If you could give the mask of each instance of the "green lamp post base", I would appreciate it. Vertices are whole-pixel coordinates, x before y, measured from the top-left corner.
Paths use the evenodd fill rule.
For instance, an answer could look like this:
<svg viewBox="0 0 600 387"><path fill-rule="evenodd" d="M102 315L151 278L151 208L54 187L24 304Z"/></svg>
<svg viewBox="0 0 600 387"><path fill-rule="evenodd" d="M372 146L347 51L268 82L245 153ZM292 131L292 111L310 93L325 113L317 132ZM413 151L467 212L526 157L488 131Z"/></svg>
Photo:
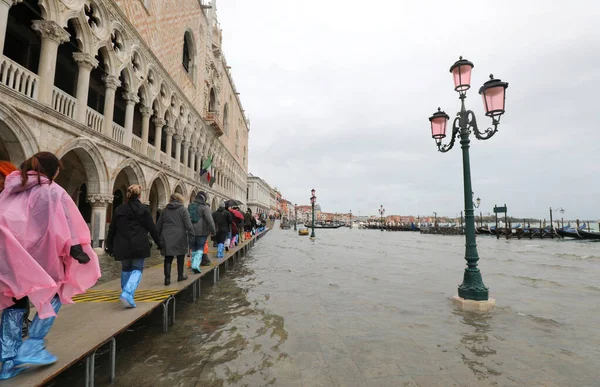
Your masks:
<svg viewBox="0 0 600 387"><path fill-rule="evenodd" d="M489 298L489 289L484 285L481 274L480 270L477 268L466 268L464 273L464 277L463 282L458 288L458 296L464 299L478 301L487 301Z"/></svg>

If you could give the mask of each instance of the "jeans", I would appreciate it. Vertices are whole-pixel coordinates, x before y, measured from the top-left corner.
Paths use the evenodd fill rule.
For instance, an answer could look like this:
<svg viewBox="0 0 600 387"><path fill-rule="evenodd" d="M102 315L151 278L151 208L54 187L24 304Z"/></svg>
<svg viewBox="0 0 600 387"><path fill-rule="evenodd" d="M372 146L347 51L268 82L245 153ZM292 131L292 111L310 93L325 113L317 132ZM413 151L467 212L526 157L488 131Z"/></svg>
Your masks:
<svg viewBox="0 0 600 387"><path fill-rule="evenodd" d="M144 265L144 258L139 258L135 259L126 259L121 261L122 265L122 271L125 272L130 272L134 270L135 270L143 271Z"/></svg>
<svg viewBox="0 0 600 387"><path fill-rule="evenodd" d="M192 251L203 251L204 249L205 244L208 238L208 235L195 235L190 247Z"/></svg>

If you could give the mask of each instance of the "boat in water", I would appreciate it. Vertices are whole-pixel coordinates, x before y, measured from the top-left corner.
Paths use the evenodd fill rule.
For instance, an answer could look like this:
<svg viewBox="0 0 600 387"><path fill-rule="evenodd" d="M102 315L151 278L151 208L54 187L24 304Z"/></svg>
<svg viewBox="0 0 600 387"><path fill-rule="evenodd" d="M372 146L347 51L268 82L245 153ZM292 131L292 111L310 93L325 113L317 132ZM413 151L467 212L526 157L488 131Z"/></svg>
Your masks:
<svg viewBox="0 0 600 387"><path fill-rule="evenodd" d="M308 228L300 228L298 231L298 235L303 236L305 236L309 235L309 232Z"/></svg>
<svg viewBox="0 0 600 387"><path fill-rule="evenodd" d="M343 224L315 224L314 227L316 229L337 229L343 227ZM305 223L305 227L310 228L313 226Z"/></svg>

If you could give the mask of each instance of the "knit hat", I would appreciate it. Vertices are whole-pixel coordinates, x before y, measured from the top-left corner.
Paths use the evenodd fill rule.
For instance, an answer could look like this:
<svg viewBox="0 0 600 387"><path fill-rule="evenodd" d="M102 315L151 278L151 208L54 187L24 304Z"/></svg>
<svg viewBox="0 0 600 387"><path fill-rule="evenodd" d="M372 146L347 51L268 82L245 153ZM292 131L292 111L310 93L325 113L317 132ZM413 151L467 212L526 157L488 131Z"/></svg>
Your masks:
<svg viewBox="0 0 600 387"><path fill-rule="evenodd" d="M196 199L197 199L202 202L206 202L207 200L207 196L206 192L202 191L201 191L196 194Z"/></svg>
<svg viewBox="0 0 600 387"><path fill-rule="evenodd" d="M12 172L17 170L17 167L10 162L8 161L0 161L0 174L4 176L4 177L8 176Z"/></svg>

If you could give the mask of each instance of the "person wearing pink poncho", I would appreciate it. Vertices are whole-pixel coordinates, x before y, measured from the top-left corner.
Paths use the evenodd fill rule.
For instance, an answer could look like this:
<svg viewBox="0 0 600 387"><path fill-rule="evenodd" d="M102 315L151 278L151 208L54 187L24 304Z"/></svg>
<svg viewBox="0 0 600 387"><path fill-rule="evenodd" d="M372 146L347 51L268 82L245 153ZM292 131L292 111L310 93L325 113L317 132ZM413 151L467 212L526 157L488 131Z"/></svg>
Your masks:
<svg viewBox="0 0 600 387"><path fill-rule="evenodd" d="M53 182L59 172L61 162L51 152L40 152L22 164L21 170L10 173L5 179L4 189L0 195L0 307L2 311L2 323L0 335L0 358L3 362L0 379L9 379L25 369L24 365L45 365L53 363L58 359L46 350L44 339L52 326L57 313L63 303L73 303L72 296L82 293L95 284L100 275L99 260L91 246L89 230L76 205L63 188ZM29 338L22 342L21 327L26 310L22 307L30 301L37 310L29 331Z"/></svg>

